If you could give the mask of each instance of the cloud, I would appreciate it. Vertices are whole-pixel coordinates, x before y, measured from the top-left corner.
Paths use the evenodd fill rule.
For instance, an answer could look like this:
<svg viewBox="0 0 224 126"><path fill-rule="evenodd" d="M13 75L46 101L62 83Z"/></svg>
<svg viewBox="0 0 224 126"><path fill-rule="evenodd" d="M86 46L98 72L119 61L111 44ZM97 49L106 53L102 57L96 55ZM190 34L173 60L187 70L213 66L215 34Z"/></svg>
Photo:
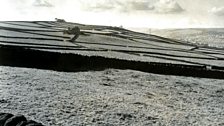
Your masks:
<svg viewBox="0 0 224 126"><path fill-rule="evenodd" d="M218 7L220 8L214 7L209 11L212 15L213 14L219 16L224 16L224 7Z"/></svg>
<svg viewBox="0 0 224 126"><path fill-rule="evenodd" d="M155 5L155 11L159 13L178 13L184 11L184 9L174 0L159 0Z"/></svg>
<svg viewBox="0 0 224 126"><path fill-rule="evenodd" d="M46 0L35 0L33 4L33 6L40 7L53 7L53 5Z"/></svg>
<svg viewBox="0 0 224 126"><path fill-rule="evenodd" d="M84 1L80 0L81 6L83 10L92 11L99 11L106 10L110 10L115 8L115 2L117 1L107 0L99 0L95 1L87 0Z"/></svg>
<svg viewBox="0 0 224 126"><path fill-rule="evenodd" d="M153 5L150 5L151 2L148 0L116 0L102 0L92 1L84 0L86 1L81 1L82 9L90 11L100 11L115 10L127 12L131 11L140 10L152 10L154 9Z"/></svg>
<svg viewBox="0 0 224 126"><path fill-rule="evenodd" d="M131 1L125 4L129 6L129 9L134 10L154 10L154 6L152 5L150 5L149 1Z"/></svg>
<svg viewBox="0 0 224 126"><path fill-rule="evenodd" d="M159 13L178 13L184 11L184 9L174 0L121 0L104 0L90 1L86 0L83 2L81 2L82 8L84 8L84 10L91 11L105 11L109 10L109 11L113 10L124 11L122 12L139 11L149 11Z"/></svg>

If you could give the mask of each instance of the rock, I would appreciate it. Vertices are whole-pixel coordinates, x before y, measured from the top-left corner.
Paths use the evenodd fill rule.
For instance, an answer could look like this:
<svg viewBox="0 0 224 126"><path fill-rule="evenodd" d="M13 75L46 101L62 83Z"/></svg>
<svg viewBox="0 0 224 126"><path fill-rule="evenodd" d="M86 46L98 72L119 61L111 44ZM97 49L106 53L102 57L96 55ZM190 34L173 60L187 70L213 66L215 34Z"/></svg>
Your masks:
<svg viewBox="0 0 224 126"><path fill-rule="evenodd" d="M67 22L63 19L61 19L55 18L56 22L62 23Z"/></svg>
<svg viewBox="0 0 224 126"><path fill-rule="evenodd" d="M44 126L40 123L38 123L32 120L28 120L22 115L15 115L8 113L0 113L0 126Z"/></svg>
<svg viewBox="0 0 224 126"><path fill-rule="evenodd" d="M28 120L30 121L27 121L25 126L44 126L40 123L38 123L32 120Z"/></svg>
<svg viewBox="0 0 224 126"><path fill-rule="evenodd" d="M0 113L0 126L4 126L5 122L8 121L6 120L10 118L14 115L11 114L5 113Z"/></svg>
<svg viewBox="0 0 224 126"><path fill-rule="evenodd" d="M10 117L12 118L7 119L4 125L5 126L22 126L17 124L21 124L25 124L23 123L27 121L25 117L22 115L17 115L15 116Z"/></svg>
<svg viewBox="0 0 224 126"><path fill-rule="evenodd" d="M78 38L81 32L80 33L80 28L76 26L72 28L68 27L68 30L64 30L63 33L63 34L74 35L74 37L69 41L73 42Z"/></svg>

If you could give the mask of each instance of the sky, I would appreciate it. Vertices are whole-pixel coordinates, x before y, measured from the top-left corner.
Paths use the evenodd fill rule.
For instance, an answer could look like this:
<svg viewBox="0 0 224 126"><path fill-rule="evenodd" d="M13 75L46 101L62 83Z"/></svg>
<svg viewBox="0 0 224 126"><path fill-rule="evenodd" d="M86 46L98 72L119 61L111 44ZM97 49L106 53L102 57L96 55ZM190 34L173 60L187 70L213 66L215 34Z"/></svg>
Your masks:
<svg viewBox="0 0 224 126"><path fill-rule="evenodd" d="M219 27L224 27L224 0L0 0L0 21L20 21L49 20L53 20L57 18L65 19L66 21L87 24L105 25L112 26L134 27L139 28L143 27L146 28L193 28L198 27L202 28Z"/></svg>

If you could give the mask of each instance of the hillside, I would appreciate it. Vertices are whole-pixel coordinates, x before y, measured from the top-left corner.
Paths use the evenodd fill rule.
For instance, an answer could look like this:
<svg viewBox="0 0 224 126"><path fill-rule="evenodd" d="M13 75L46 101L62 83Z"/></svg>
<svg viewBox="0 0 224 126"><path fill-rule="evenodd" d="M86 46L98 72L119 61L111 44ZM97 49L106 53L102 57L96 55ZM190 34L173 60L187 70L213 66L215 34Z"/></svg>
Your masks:
<svg viewBox="0 0 224 126"><path fill-rule="evenodd" d="M8 66L30 67L32 68L51 69L61 71L74 71L100 69L112 68L121 69L130 69L153 73L190 76L196 76L214 78L223 78L224 61L223 49L219 47L213 47L203 44L197 44L189 42L152 35L135 32L117 27L88 25L64 22L51 22L43 21L25 22L21 21L19 22L0 22L0 42L1 60L0 64ZM68 41L74 36L72 35L63 34L63 31L70 27L74 27L77 26L81 29L81 33L78 39L74 42Z"/></svg>

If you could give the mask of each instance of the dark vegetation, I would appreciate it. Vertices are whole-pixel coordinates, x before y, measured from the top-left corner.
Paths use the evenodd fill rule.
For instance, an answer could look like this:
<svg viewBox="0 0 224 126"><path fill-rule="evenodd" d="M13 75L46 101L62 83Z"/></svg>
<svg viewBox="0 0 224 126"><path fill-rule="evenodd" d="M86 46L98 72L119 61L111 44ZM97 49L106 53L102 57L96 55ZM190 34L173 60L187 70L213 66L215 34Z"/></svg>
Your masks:
<svg viewBox="0 0 224 126"><path fill-rule="evenodd" d="M97 56L86 56L75 54L64 54L56 52L41 51L37 50L27 49L22 47L12 46L0 46L0 65L12 66L23 67L35 68L55 70L60 71L73 72L80 71L99 70L103 70L108 68L125 69L139 70L140 71L154 73L158 74L173 75L189 76L200 77L213 78L224 79L224 72L220 70L210 70L206 68L206 66L187 65L177 64L162 63L150 62L131 61L118 59L109 58Z"/></svg>

